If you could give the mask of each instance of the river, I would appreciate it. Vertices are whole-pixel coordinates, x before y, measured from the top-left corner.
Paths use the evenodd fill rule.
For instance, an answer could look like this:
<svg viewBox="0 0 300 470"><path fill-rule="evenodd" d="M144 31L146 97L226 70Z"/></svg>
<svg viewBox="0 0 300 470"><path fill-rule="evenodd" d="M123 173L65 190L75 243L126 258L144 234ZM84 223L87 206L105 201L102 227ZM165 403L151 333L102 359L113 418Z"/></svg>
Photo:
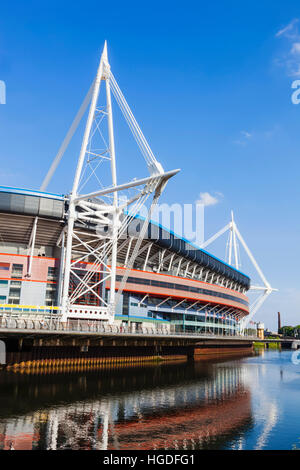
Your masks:
<svg viewBox="0 0 300 470"><path fill-rule="evenodd" d="M0 449L135 449L291 449L300 447L300 366L291 362L292 351L260 351L247 358L199 362L181 362L109 369L87 370L75 370L38 373L0 371Z"/></svg>

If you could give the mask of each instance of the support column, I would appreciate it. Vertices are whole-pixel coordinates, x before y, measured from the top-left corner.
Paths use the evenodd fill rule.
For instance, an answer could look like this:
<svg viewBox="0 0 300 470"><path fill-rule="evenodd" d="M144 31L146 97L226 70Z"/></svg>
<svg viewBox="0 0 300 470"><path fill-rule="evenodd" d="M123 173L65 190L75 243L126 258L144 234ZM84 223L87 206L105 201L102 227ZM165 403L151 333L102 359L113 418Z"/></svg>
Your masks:
<svg viewBox="0 0 300 470"><path fill-rule="evenodd" d="M38 217L35 217L33 224L31 235L28 248L30 248L30 256L28 265L27 276L30 277L31 275L32 267L32 263L34 252L36 235L37 227Z"/></svg>
<svg viewBox="0 0 300 470"><path fill-rule="evenodd" d="M80 178L90 135L100 89L101 80L103 73L103 55L106 49L106 42L105 45L104 50L100 61L94 86L92 98L87 121L79 157L76 171L73 184L72 192L70 195L68 219L67 239L64 276L64 280L61 303L62 311L61 321L66 322L67 320L69 306L68 303L69 292L70 276L72 257L72 246L74 223L76 218L75 201L77 195Z"/></svg>
<svg viewBox="0 0 300 470"><path fill-rule="evenodd" d="M115 291L116 279L117 247L118 233L118 193L115 191L113 194L113 204L114 208L113 217L112 242L111 268L110 289L110 303L109 308L110 312L110 323L113 323L114 319L116 303L116 295ZM111 165L112 184L113 188L117 186L116 166L115 157L115 148L113 126L112 108L111 101L111 97L109 79L109 73L110 73L108 64L106 64L107 69L106 84L106 93L107 105L108 121L109 143L109 149ZM104 59L107 63L107 57L105 52Z"/></svg>

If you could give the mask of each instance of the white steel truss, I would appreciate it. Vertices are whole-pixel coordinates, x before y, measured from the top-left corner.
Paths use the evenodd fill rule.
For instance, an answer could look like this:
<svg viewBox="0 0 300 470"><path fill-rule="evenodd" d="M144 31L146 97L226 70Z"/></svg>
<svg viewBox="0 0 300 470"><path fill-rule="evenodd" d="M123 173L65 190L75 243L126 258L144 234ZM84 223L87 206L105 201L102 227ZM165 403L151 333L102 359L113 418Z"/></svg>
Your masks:
<svg viewBox="0 0 300 470"><path fill-rule="evenodd" d="M38 220L38 217L35 217L33 224L29 242L28 246L28 250L30 250L30 254L29 259L27 271L27 277L31 277L32 266L32 262L34 253L36 236Z"/></svg>
<svg viewBox="0 0 300 470"><path fill-rule="evenodd" d="M111 71L107 54L107 45L105 41L96 77L69 131L42 184L42 189L45 190L89 103L89 110L71 194L68 199L68 207L66 233L61 239L64 256L62 267L63 271L60 304L62 314L61 319L64 323L69 317L77 318L104 319L113 322L117 304L146 232L151 213L169 178L176 174L179 170L165 172L153 154L124 97ZM148 168L149 176L118 185L117 178L111 91L134 137ZM129 243L128 256L126 260L126 269L116 293L116 270L118 242L127 237L129 225L151 195L148 215L143 223L130 257L131 240ZM100 104L100 90L103 81L105 89L105 105ZM93 306L87 301L88 297L93 298ZM106 163L109 169L106 173L106 182L104 179ZM108 285L111 295L106 295Z"/></svg>
<svg viewBox="0 0 300 470"><path fill-rule="evenodd" d="M234 219L233 211L231 211L231 219L229 223L206 241L202 244L201 248L205 248L212 243L222 235L228 231L229 233L229 238L225 257L229 264L238 269L240 268L240 260L238 242L239 240L261 280L263 285L261 286L257 286L251 285L250 290L255 291L261 291L260 295L250 304L250 313L241 320L241 331L244 331L248 324L271 293L279 289L272 288L270 284L267 280L252 253L238 229Z"/></svg>

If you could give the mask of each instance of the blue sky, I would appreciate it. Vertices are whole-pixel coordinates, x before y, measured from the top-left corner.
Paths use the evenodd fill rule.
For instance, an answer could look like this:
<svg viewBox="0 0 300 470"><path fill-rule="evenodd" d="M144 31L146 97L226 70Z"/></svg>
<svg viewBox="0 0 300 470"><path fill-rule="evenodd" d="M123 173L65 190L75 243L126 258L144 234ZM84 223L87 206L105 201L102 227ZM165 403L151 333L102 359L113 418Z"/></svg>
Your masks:
<svg viewBox="0 0 300 470"><path fill-rule="evenodd" d="M155 153L166 169L181 168L181 172L168 186L163 196L163 202L192 203L205 191L217 199L217 203L206 208L206 236L210 235L227 223L231 208L235 211L237 224L272 285L281 290L269 299L256 318L275 328L277 310L281 310L284 324L300 323L299 248L300 225L298 211L300 200L299 190L300 106L291 103L291 84L300 74L300 2L249 1L183 2L103 2L86 0L77 2L37 1L2 3L0 18L0 79L7 83L7 105L0 105L0 184L38 188L94 76L104 40L108 40L110 63L121 87ZM63 194L70 189L79 143L79 137L72 143L74 149L62 164L48 189ZM119 172L128 171L130 157L125 148L119 161ZM218 257L224 254L225 240L211 249ZM243 255L242 270L248 272L248 263Z"/></svg>

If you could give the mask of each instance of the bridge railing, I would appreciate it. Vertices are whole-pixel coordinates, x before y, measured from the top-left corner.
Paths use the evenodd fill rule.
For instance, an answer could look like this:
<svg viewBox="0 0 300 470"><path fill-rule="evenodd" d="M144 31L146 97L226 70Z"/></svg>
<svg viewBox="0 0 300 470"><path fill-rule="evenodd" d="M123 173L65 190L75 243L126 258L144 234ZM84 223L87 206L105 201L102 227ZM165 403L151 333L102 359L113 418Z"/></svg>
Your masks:
<svg viewBox="0 0 300 470"><path fill-rule="evenodd" d="M223 332L223 334L218 334L213 332L205 331L186 332L182 331L178 332L169 330L163 327L146 327L144 326L138 329L121 325L111 325L87 320L64 323L62 323L57 319L36 319L24 318L2 317L0 320L0 329L5 330L33 330L37 332L42 332L47 331L55 333L56 332L71 332L78 333L83 332L92 333L120 335L130 334L134 335L161 336L189 336L193 337L197 336L230 338L245 337L245 335L234 334L234 335ZM257 339L253 336L246 336L250 339Z"/></svg>

